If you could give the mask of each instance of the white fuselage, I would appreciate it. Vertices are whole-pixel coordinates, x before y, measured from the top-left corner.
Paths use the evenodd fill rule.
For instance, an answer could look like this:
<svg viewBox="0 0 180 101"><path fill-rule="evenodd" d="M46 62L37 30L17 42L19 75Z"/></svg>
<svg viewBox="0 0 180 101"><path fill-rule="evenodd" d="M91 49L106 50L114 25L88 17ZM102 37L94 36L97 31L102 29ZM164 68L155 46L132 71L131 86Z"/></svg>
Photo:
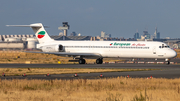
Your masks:
<svg viewBox="0 0 180 101"><path fill-rule="evenodd" d="M72 53L70 52L77 53L96 53L101 54L101 57L104 58L112 57L127 58L154 58L158 59L159 58L163 59L172 58L176 56L177 55L175 51L169 48L166 44L162 42L148 41L53 41L47 43L39 44L38 47L43 46L54 45L59 44L63 45L64 49L64 52L67 52ZM48 52L48 50L45 51Z"/></svg>

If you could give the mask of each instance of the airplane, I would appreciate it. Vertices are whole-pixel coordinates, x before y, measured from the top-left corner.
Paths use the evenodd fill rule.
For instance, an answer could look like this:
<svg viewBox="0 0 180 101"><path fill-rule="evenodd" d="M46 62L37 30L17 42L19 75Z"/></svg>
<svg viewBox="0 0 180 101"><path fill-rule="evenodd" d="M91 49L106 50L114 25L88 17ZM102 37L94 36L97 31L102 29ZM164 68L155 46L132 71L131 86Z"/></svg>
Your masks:
<svg viewBox="0 0 180 101"><path fill-rule="evenodd" d="M37 53L54 54L60 56L64 56L73 57L74 59L78 59L79 63L80 64L84 64L86 63L85 59L96 59L96 63L98 64L102 64L103 62L103 58L129 58L134 59L139 58L156 59L165 59L165 60L169 65L170 63L170 59L176 57L177 53L173 50L166 44L162 42L154 41L82 41L62 40L62 41L51 39L50 37L44 28L43 24L41 23L33 23L35 24L25 25L6 25L8 26L27 27L31 27L33 30L39 42L39 44L37 44L37 48L42 50L42 52L31 52L33 53Z"/></svg>

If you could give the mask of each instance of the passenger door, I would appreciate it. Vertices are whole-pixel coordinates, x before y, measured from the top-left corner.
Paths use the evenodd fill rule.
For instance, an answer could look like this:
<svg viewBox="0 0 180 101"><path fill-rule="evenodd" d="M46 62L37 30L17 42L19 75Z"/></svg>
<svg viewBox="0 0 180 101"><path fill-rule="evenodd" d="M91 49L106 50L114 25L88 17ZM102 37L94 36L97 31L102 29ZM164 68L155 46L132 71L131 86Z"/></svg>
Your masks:
<svg viewBox="0 0 180 101"><path fill-rule="evenodd" d="M155 53L156 55L156 46L153 46L153 51L152 49L154 55Z"/></svg>

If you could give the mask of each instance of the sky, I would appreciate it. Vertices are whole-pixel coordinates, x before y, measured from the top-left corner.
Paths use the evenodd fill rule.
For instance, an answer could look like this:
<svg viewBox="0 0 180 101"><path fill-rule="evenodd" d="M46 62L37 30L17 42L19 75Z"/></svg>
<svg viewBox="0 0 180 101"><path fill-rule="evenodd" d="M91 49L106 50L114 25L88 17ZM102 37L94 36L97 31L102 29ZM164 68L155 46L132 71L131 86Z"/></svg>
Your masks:
<svg viewBox="0 0 180 101"><path fill-rule="evenodd" d="M179 13L180 8L179 3L180 5L180 0L0 0L0 35L9 35L14 34L12 35L25 34L34 34L31 28L13 27L6 27L6 25L27 25L35 23L41 23L44 25L49 26L49 28L45 28L49 35L57 35L62 31L57 29L59 28L57 27L62 26L62 22L66 22L70 25L70 29L68 31L68 35L73 32L80 33L84 36L95 36L100 35L103 30L106 34L110 34L115 37L133 38L134 34L138 31L141 36L144 30L148 30L149 34L153 35L155 31L156 26L161 35L161 38L169 37L174 38L180 38L180 11Z"/></svg>

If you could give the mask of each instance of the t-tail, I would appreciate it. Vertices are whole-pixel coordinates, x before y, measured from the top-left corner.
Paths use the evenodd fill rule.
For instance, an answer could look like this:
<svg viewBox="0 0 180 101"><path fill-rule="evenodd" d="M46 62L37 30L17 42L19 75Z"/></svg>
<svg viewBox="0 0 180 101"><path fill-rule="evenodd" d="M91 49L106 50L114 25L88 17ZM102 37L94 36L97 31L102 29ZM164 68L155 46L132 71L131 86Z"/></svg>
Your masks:
<svg viewBox="0 0 180 101"><path fill-rule="evenodd" d="M31 27L33 30L40 44L51 41L52 41L54 40L50 38L50 37L44 28L45 27L41 24L43 23L34 23L36 24L24 25L6 25L9 26L22 27Z"/></svg>

